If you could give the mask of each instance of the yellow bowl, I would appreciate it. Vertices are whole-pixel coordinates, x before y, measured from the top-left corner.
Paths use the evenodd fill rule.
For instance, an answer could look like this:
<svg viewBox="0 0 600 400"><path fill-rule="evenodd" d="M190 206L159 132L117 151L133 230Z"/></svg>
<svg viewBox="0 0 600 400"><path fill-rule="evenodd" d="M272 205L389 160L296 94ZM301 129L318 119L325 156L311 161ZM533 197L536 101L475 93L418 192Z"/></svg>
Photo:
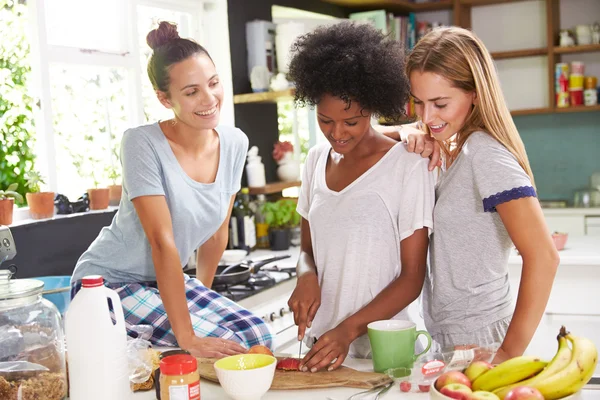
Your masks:
<svg viewBox="0 0 600 400"><path fill-rule="evenodd" d="M219 381L223 389L229 396L235 400L258 400L270 389L275 372L277 361L275 357L263 354L243 354L226 357L216 362L214 366Z"/></svg>
<svg viewBox="0 0 600 400"><path fill-rule="evenodd" d="M435 387L435 382L431 385L430 392L430 399L435 400L456 400L439 392ZM581 391L578 392L573 394L569 396L563 398L560 400L580 400L581 398Z"/></svg>

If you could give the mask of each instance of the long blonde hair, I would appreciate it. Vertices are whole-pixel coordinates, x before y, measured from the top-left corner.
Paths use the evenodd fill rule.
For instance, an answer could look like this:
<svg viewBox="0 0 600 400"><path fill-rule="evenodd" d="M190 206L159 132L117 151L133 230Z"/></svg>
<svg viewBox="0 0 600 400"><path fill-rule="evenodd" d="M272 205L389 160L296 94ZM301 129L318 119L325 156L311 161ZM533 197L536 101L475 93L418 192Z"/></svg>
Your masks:
<svg viewBox="0 0 600 400"><path fill-rule="evenodd" d="M481 40L471 31L457 27L436 28L419 41L410 54L407 61L406 70L408 77L414 71L435 73L450 81L453 86L468 92L476 92L477 100L462 129L457 133L455 154L459 153L469 136L476 131L485 131L511 152L534 184L534 180L524 145L511 116L503 96L495 67L491 56ZM446 155L452 155L447 145L441 144Z"/></svg>

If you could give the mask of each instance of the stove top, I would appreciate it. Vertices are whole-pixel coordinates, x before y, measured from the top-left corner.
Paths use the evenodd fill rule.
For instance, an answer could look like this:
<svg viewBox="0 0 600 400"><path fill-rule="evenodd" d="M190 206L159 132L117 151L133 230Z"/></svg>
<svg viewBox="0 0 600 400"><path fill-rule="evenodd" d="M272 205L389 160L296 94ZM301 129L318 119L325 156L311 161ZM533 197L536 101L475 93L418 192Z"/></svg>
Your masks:
<svg viewBox="0 0 600 400"><path fill-rule="evenodd" d="M213 285L212 290L234 301L239 301L259 293L287 280L291 279L296 276L295 271L281 272L275 270L269 271L268 268L263 268L262 270L252 275L246 283L234 285Z"/></svg>

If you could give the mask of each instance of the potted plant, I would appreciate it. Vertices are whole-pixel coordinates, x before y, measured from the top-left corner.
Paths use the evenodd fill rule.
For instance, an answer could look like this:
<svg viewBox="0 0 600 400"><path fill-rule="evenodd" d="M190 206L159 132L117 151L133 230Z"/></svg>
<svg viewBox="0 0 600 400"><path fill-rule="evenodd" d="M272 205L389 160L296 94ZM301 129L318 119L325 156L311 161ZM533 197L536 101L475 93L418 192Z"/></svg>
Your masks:
<svg viewBox="0 0 600 400"><path fill-rule="evenodd" d="M36 219L51 218L54 214L54 198L55 194L52 192L40 192L40 185L44 185L45 182L40 173L34 170L30 170L26 175L28 191L26 194L27 203L29 206L31 218Z"/></svg>
<svg viewBox="0 0 600 400"><path fill-rule="evenodd" d="M121 177L120 173L115 165L110 165L112 166L107 167L108 178L112 181L112 185L108 185L109 193L109 205L115 206L119 205L122 193Z"/></svg>
<svg viewBox="0 0 600 400"><path fill-rule="evenodd" d="M109 204L109 191L108 187L100 187L100 182L106 182L106 168L103 164L103 160L100 158L99 153L92 150L94 146L94 137L91 135L87 135L83 138L90 144L89 150L85 152L71 153L73 160L73 164L82 178L87 178L86 181L92 180L94 187L87 189L90 210L99 210L106 209Z"/></svg>
<svg viewBox="0 0 600 400"><path fill-rule="evenodd" d="M263 206L261 210L265 218L265 222L269 225L269 241L272 250L287 250L290 246L290 229L299 225L301 219L299 214L296 211L296 202L291 199L282 199L275 202L266 202Z"/></svg>
<svg viewBox="0 0 600 400"><path fill-rule="evenodd" d="M8 186L5 190L0 190L0 225L8 225L12 224L13 218L13 214L14 204L15 200L22 202L23 200L22 196L16 191L18 187L18 183L13 183Z"/></svg>
<svg viewBox="0 0 600 400"><path fill-rule="evenodd" d="M280 180L286 182L291 182L299 180L300 176L300 166L298 160L293 159L293 145L288 141L279 141L275 143L272 155L274 160L278 163L277 174Z"/></svg>
<svg viewBox="0 0 600 400"><path fill-rule="evenodd" d="M109 188L99 188L99 182L94 173L92 171L92 175L94 183L94 187L87 190L89 198L91 210L102 210L108 208L109 204Z"/></svg>

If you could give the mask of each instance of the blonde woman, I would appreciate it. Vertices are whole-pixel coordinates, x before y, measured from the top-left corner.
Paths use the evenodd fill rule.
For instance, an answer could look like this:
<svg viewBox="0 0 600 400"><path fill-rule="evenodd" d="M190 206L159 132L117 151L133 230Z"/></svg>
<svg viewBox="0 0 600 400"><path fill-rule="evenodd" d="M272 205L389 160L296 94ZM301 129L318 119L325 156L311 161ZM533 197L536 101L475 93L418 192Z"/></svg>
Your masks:
<svg viewBox="0 0 600 400"><path fill-rule="evenodd" d="M502 342L495 362L523 354L539 324L547 303L558 264L559 258L548 231L535 191L534 180L524 146L505 102L491 56L481 41L470 31L455 27L434 30L421 39L408 58L406 70L409 77L417 114L442 151L441 173L436 188L436 205L434 209L435 232L430 243L430 266L423 291L423 308L426 327L440 346L484 345L494 342ZM508 278L508 257L513 242L523 258L523 267L516 305L512 301ZM427 156L435 149L423 137L411 135L408 148ZM435 153L430 166L437 164Z"/></svg>

